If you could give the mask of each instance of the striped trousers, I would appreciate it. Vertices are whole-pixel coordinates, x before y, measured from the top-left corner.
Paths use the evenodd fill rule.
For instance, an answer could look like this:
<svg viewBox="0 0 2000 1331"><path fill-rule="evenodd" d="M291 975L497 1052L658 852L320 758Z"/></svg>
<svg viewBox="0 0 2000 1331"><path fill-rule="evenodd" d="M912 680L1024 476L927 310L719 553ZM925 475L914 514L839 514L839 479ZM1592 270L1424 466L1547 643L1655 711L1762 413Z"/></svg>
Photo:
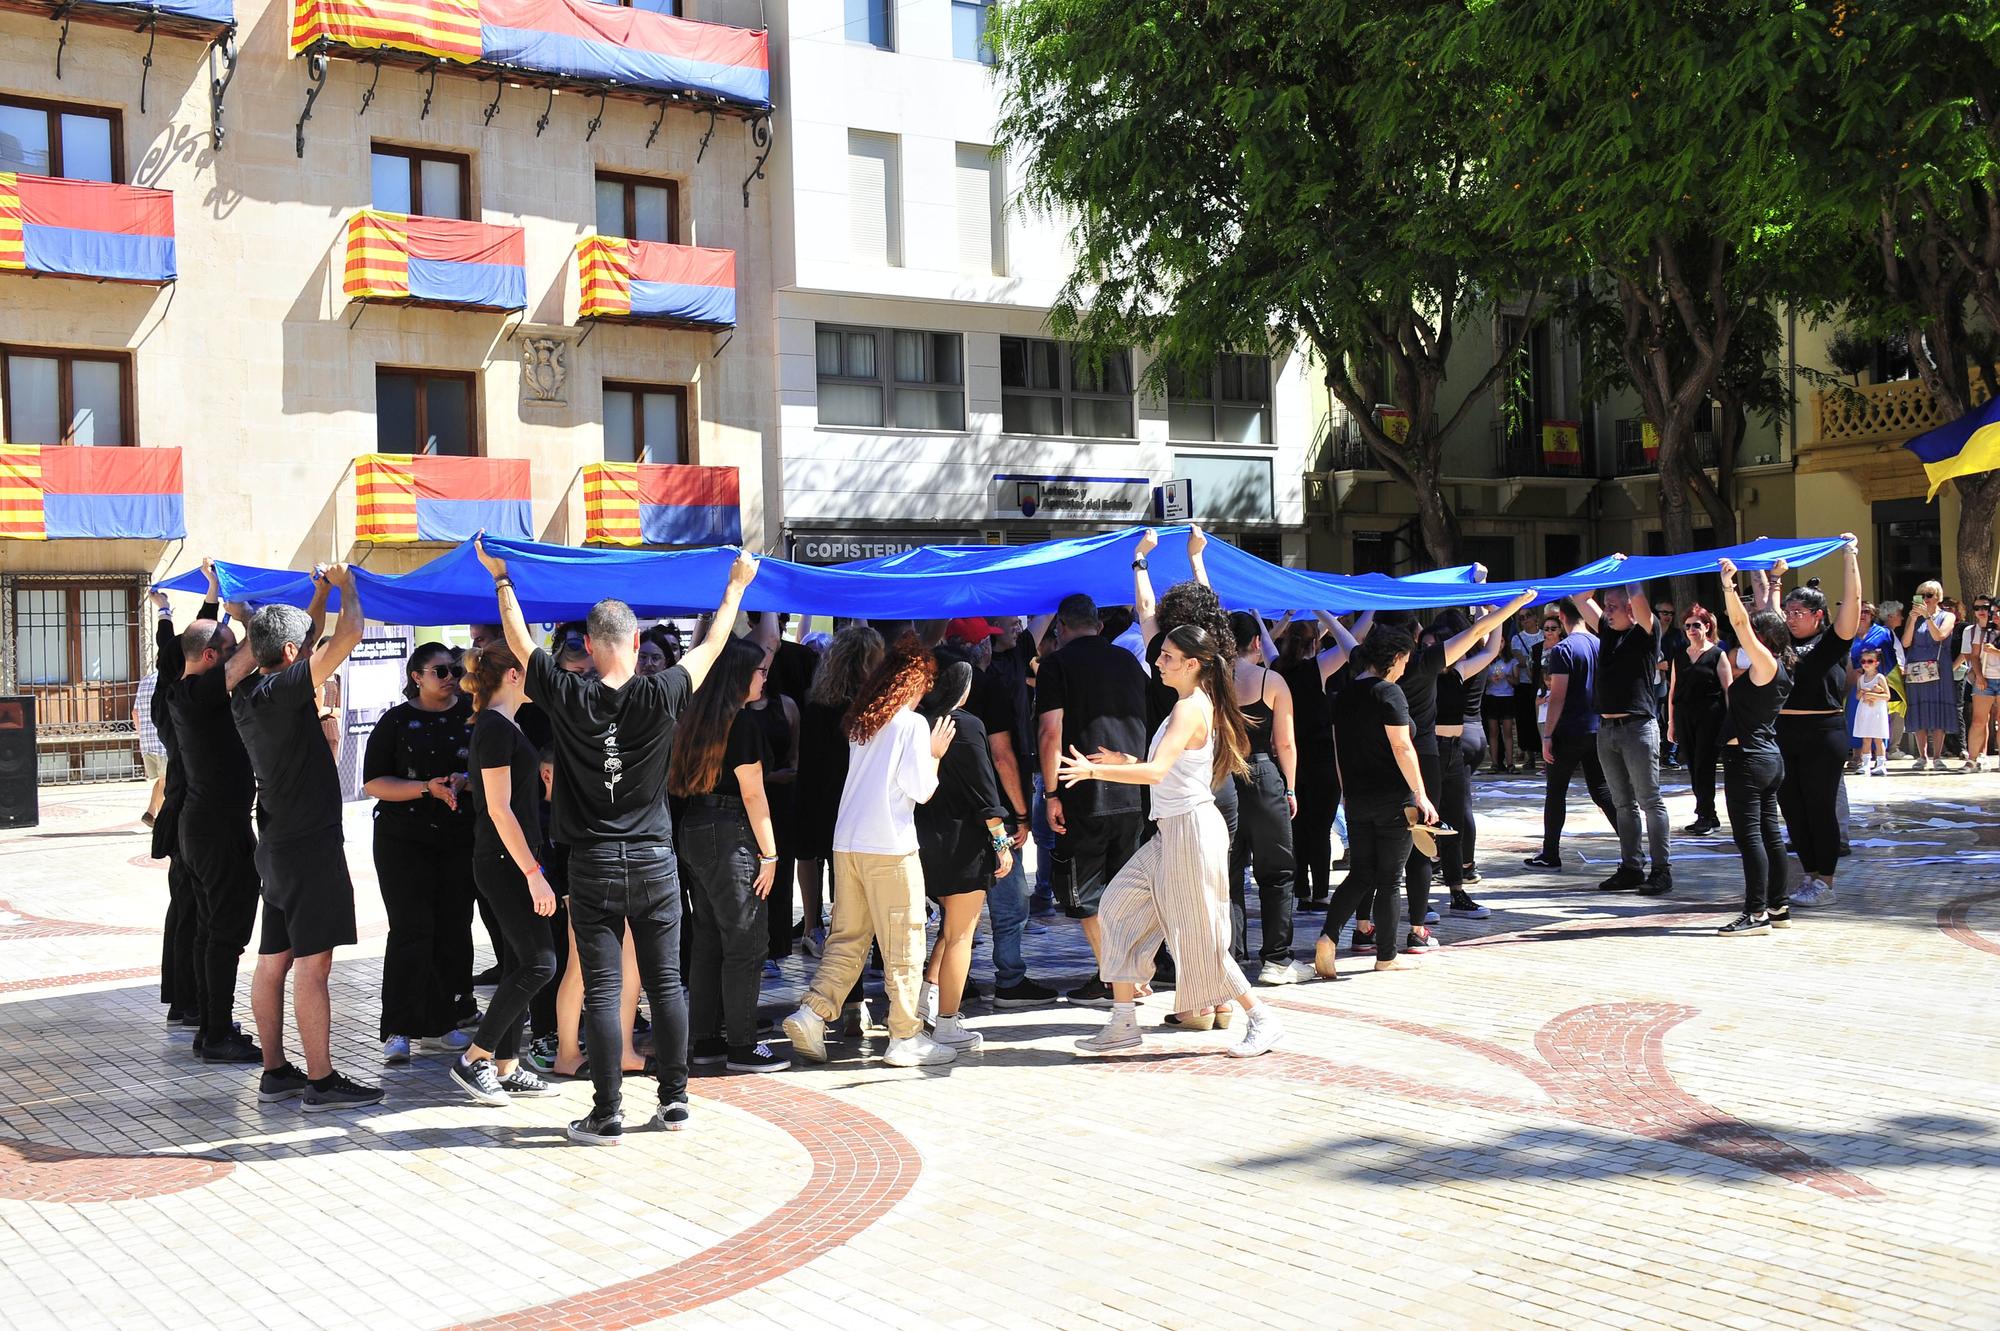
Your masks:
<svg viewBox="0 0 2000 1331"><path fill-rule="evenodd" d="M1156 821L1156 835L1145 841L1108 886L1099 914L1102 933L1102 978L1108 983L1150 983L1159 944L1164 940L1176 963L1176 1009L1184 1012L1223 1003L1247 992L1250 987L1230 951L1229 837L1220 811L1211 803L1188 813L1162 818Z"/></svg>

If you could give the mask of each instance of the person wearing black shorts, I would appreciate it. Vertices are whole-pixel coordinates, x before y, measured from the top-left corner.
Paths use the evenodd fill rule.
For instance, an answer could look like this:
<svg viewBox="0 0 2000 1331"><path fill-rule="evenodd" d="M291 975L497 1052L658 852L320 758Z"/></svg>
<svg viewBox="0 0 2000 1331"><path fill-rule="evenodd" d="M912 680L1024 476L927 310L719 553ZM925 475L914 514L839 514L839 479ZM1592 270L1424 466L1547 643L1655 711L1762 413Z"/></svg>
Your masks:
<svg viewBox="0 0 2000 1331"><path fill-rule="evenodd" d="M284 605L264 605L250 621L247 652L236 652L225 666L232 714L259 785L259 838L255 858L265 905L252 1004L263 1055L259 1100L270 1104L301 1095L306 1113L380 1104L382 1089L357 1083L336 1072L331 1064L329 980L334 947L356 942L355 907L342 841L340 781L321 728L318 707L319 692L360 640L363 626L360 597L345 564L316 571L313 602L306 610ZM288 973L292 977L294 1012L306 1065L303 1074L286 1059L283 1047L283 992ZM307 653L331 589L341 592L339 616L333 633Z"/></svg>
<svg viewBox="0 0 2000 1331"><path fill-rule="evenodd" d="M1035 708L1039 718L1038 746L1049 822L1057 837L1051 873L1067 915L1079 921L1101 967L1101 933L1096 915L1107 885L1139 847L1146 828L1139 786L1095 781L1060 789L1057 783L1058 758L1074 749L1087 755L1101 750L1133 754L1146 752L1147 672L1134 656L1101 634L1098 609L1090 596L1078 592L1062 599L1055 618L1059 649L1044 659L1037 674ZM1071 1003L1110 1007L1112 993L1095 972L1089 981L1066 995Z"/></svg>

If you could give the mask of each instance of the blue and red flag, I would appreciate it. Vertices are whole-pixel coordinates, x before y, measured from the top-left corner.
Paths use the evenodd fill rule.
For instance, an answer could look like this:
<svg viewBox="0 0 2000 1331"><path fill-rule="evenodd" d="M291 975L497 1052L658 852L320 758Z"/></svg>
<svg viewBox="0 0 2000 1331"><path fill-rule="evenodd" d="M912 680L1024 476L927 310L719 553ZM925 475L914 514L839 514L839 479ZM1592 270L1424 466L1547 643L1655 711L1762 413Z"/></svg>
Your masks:
<svg viewBox="0 0 2000 1331"><path fill-rule="evenodd" d="M39 540L78 539L181 539L186 536L181 449L173 448L97 447L0 445L0 538Z"/></svg>
<svg viewBox="0 0 2000 1331"><path fill-rule="evenodd" d="M0 172L0 270L160 285L174 281L177 275L172 192L124 185Z"/></svg>
<svg viewBox="0 0 2000 1331"><path fill-rule="evenodd" d="M626 545L680 545L739 544L741 540L740 495L736 467L608 463L590 463L583 468L587 543Z"/></svg>
<svg viewBox="0 0 2000 1331"><path fill-rule="evenodd" d="M653 319L717 327L734 327L736 320L735 258L734 251L638 241L594 234L578 241L577 254L581 296L579 318Z"/></svg>
<svg viewBox="0 0 2000 1331"><path fill-rule="evenodd" d="M410 301L513 312L526 307L525 250L522 228L362 209L348 222L343 290L350 299L374 301Z"/></svg>
<svg viewBox="0 0 2000 1331"><path fill-rule="evenodd" d="M512 539L531 540L531 471L528 459L513 459L377 453L356 459L356 539L373 543L452 542L465 541L481 530Z"/></svg>

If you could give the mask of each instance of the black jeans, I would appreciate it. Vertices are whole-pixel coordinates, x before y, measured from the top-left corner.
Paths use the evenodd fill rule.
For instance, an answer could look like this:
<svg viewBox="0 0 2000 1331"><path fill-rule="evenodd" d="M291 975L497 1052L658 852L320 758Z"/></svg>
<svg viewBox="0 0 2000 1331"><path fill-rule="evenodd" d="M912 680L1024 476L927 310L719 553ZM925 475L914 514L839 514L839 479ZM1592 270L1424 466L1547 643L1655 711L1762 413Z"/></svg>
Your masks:
<svg viewBox="0 0 2000 1331"><path fill-rule="evenodd" d="M1293 944L1294 866L1291 813L1287 805L1283 776L1270 754L1251 754L1248 777L1235 779L1239 808L1239 826L1231 841L1229 877L1231 899L1232 953L1243 964L1249 961L1243 873L1254 865L1261 915L1261 938L1258 956L1264 963L1289 963Z"/></svg>
<svg viewBox="0 0 2000 1331"><path fill-rule="evenodd" d="M1725 801L1733 838L1744 863L1745 911L1753 916L1786 904L1787 897L1783 834L1778 806L1778 791L1785 767L1779 754L1747 754L1738 746L1725 747L1722 760Z"/></svg>
<svg viewBox="0 0 2000 1331"><path fill-rule="evenodd" d="M535 914L526 878L505 851L474 858L474 880L481 900L487 905L505 943L501 975L475 1037L475 1043L503 1061L519 1056L522 1019L535 995L550 985L556 970L555 952L545 918Z"/></svg>
<svg viewBox="0 0 2000 1331"><path fill-rule="evenodd" d="M468 990L472 959L471 928L474 893L470 849L439 846L386 833L378 822L373 841L373 856L389 927L382 968L379 1039L403 1036L412 1039L442 1036L454 1028L460 1015L460 995Z"/></svg>
<svg viewBox="0 0 2000 1331"><path fill-rule="evenodd" d="M241 818L199 819L184 814L178 834L178 858L184 859L194 878L199 918L202 1032L204 1039L221 1039L230 1032L241 955L253 936L260 896L260 884L254 861L255 843L247 810Z"/></svg>
<svg viewBox="0 0 2000 1331"><path fill-rule="evenodd" d="M1725 707L1716 706L1689 713L1675 713L1676 750L1689 769L1698 822L1716 822L1715 786L1721 728L1726 715Z"/></svg>
<svg viewBox="0 0 2000 1331"><path fill-rule="evenodd" d="M681 894L673 851L663 842L605 842L571 847L568 865L571 916L585 988L584 1015L594 1093L594 1112L603 1116L621 1111L623 1038L619 1012L622 984L622 948L626 927L631 927L640 978L651 1002L654 1056L661 1104L687 1101L687 1011L680 968Z"/></svg>
<svg viewBox="0 0 2000 1331"><path fill-rule="evenodd" d="M796 859L786 853L792 841L791 828L795 818L796 786L790 783L766 784L766 793L773 825L773 834L780 858L774 868L773 887L762 912L768 936L768 955L770 959L782 961L793 953L792 915L794 907ZM699 894L691 897L698 910L700 902Z"/></svg>
<svg viewBox="0 0 2000 1331"><path fill-rule="evenodd" d="M1806 873L1829 879L1835 874L1842 831L1837 812L1839 788L1847 754L1847 738L1844 718L1839 712L1826 715L1778 716L1775 731L1784 768L1777 795L1786 828L1802 866Z"/></svg>
<svg viewBox="0 0 2000 1331"><path fill-rule="evenodd" d="M1470 802L1470 773L1485 757L1487 746L1482 722L1475 718L1467 721L1465 733L1457 739L1440 737L1442 799L1438 801L1441 818L1460 833L1456 837L1446 838L1440 844L1443 878L1448 887L1456 890L1462 888L1466 865L1475 863L1476 843L1475 815Z"/></svg>
<svg viewBox="0 0 2000 1331"><path fill-rule="evenodd" d="M161 1002L192 1015L199 1013L202 1006L199 927L199 897L197 881L185 862L184 855L177 850L169 861L167 881L169 892L169 903L164 922L160 992Z"/></svg>
<svg viewBox="0 0 2000 1331"><path fill-rule="evenodd" d="M1573 773L1581 766L1591 798L1615 830L1617 819L1597 751L1595 733L1559 733L1554 737L1552 751L1555 760L1548 770L1545 792L1543 856L1552 860L1560 860L1562 834L1566 820L1568 791Z"/></svg>
<svg viewBox="0 0 2000 1331"><path fill-rule="evenodd" d="M677 830L679 862L686 875L693 911L693 951L688 983L690 1037L698 1040L724 1035L729 1047L744 1048L757 1044L757 1011L768 930L767 901L756 896L757 848L742 801L725 795L691 798Z"/></svg>
<svg viewBox="0 0 2000 1331"><path fill-rule="evenodd" d="M529 1008L530 1032L536 1038L557 1034L556 997L562 979L573 959L570 954L567 872L567 848L552 842L544 847L542 861L545 875L558 899L556 911L542 923L549 936L555 960L555 969L551 981L531 997Z"/></svg>
<svg viewBox="0 0 2000 1331"><path fill-rule="evenodd" d="M1336 939L1342 926L1372 899L1375 944L1378 961L1393 959L1398 953L1398 911L1395 888L1412 848L1412 838L1402 805L1358 805L1350 798L1348 806L1348 875L1335 893L1321 930L1325 937Z"/></svg>
<svg viewBox="0 0 2000 1331"><path fill-rule="evenodd" d="M1339 782L1332 749L1316 752L1301 744L1298 754L1295 791L1298 811L1292 822L1292 840L1296 869L1294 888L1299 901L1329 899L1332 832L1339 795Z"/></svg>
<svg viewBox="0 0 2000 1331"><path fill-rule="evenodd" d="M1410 914L1409 924L1413 929L1422 925L1428 912L1433 869L1430 858L1414 847L1413 839L1405 838L1408 842L1404 879ZM1443 783L1442 760L1435 736L1430 736L1432 747L1426 749L1419 743L1417 756L1425 792L1435 804L1441 800ZM1448 858L1451 852L1443 849L1456 838L1446 838L1440 843L1442 852Z"/></svg>

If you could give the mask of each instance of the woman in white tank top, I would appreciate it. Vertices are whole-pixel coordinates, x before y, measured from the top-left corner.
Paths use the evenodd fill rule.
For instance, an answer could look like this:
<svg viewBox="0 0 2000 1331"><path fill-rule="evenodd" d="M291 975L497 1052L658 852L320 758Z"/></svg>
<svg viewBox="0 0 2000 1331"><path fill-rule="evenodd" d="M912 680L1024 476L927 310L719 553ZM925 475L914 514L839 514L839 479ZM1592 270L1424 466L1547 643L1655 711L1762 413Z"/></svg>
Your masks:
<svg viewBox="0 0 2000 1331"><path fill-rule="evenodd" d="M1163 939L1177 964L1175 1009L1189 1013L1235 1001L1249 1013L1247 1029L1229 1053L1244 1058L1272 1049L1283 1033L1276 1011L1256 998L1230 951L1229 841L1213 792L1224 781L1247 770L1248 739L1226 659L1207 630L1191 623L1168 632L1157 661L1160 677L1180 698L1153 737L1146 760L1102 750L1089 756L1075 749L1059 758L1058 776L1065 786L1087 779L1152 786L1151 814L1157 829L1110 883L1101 906L1102 976L1114 991L1112 1018L1102 1030L1075 1043L1087 1053L1132 1052L1143 1046L1135 1008L1135 989L1153 978L1153 960Z"/></svg>

